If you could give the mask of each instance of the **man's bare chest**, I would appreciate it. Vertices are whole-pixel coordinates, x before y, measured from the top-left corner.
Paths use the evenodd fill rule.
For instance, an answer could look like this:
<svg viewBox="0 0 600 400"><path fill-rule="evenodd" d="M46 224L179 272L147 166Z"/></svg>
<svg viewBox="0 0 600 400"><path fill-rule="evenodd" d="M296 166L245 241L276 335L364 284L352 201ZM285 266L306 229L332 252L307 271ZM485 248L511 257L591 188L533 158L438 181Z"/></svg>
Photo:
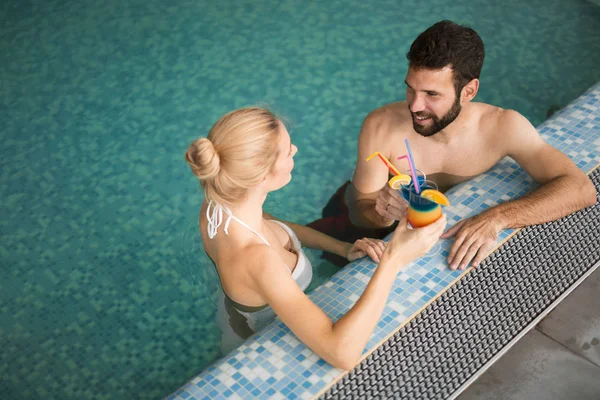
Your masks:
<svg viewBox="0 0 600 400"><path fill-rule="evenodd" d="M472 142L464 146L424 145L420 142L417 146L410 144L416 168L422 171L430 178L444 191L457 184L472 178L488 170L501 159L501 154L494 149L479 142ZM406 154L405 146L397 146L392 152L392 162L402 173L410 168L406 159L397 160L399 156Z"/></svg>

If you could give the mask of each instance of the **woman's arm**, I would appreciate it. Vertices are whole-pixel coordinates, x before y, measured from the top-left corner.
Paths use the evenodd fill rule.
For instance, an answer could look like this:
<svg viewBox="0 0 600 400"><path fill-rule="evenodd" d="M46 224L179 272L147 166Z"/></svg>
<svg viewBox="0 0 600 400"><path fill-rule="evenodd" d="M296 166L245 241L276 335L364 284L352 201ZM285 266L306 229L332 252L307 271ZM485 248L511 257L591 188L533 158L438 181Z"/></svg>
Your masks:
<svg viewBox="0 0 600 400"><path fill-rule="evenodd" d="M352 244L340 241L334 238L306 226L279 219L268 213L263 212L263 217L270 220L276 220L285 224L291 228L297 236L303 247L307 247L313 249L322 250L339 255L339 256L346 257L350 248L352 247Z"/></svg>
<svg viewBox="0 0 600 400"><path fill-rule="evenodd" d="M445 225L445 217L428 227L411 230L407 229L405 220L401 221L369 283L361 296L352 308L335 323L302 292L272 248L261 247L255 250L261 254L252 254L247 259L255 260L251 268L251 274L257 291L298 338L317 354L333 366L344 369L352 369L360 359L362 352L380 317L395 279L402 266L429 250L442 233Z"/></svg>
<svg viewBox="0 0 600 400"><path fill-rule="evenodd" d="M354 244L343 242L309 227L286 221L276 218L270 214L263 212L264 218L271 220L276 220L285 224L291 228L297 236L303 247L307 247L312 249L321 250L336 254L347 259L352 254L354 258L349 258L355 259L367 255L378 263L385 247L383 243L379 243L380 241L365 238L360 242L358 241Z"/></svg>

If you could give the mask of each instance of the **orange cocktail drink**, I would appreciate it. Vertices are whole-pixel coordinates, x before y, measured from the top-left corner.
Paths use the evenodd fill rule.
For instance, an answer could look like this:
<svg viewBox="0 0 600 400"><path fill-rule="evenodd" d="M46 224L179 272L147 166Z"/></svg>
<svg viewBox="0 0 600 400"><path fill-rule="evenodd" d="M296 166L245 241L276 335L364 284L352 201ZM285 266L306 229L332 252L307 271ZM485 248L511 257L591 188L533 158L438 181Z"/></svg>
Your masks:
<svg viewBox="0 0 600 400"><path fill-rule="evenodd" d="M442 210L440 204L429 198L422 196L428 194L427 190L433 190L437 192L437 186L434 182L427 180L423 180L420 184L420 192L418 195L412 183L406 185L402 185L401 190L403 197L408 203L407 217L408 221L413 228L416 228L426 226L434 222L442 216Z"/></svg>

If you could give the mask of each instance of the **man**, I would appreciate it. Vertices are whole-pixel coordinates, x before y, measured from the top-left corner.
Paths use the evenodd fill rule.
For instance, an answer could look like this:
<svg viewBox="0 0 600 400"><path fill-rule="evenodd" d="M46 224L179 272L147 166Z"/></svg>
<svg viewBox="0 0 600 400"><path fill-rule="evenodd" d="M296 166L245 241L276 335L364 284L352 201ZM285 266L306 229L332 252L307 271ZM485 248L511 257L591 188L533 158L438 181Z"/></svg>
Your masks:
<svg viewBox="0 0 600 400"><path fill-rule="evenodd" d="M406 160L397 161L397 157L406 154L404 139L409 139L415 163L442 191L487 171L505 156L512 157L541 187L521 198L501 204L473 217L462 220L445 232L441 238L455 238L447 260L451 269L478 265L492 249L501 230L542 223L560 218L596 202L596 191L591 181L568 157L545 142L527 119L517 112L482 103L472 102L479 89L479 77L484 58L484 43L474 30L448 21L440 21L419 35L408 52L409 68L406 77L406 101L389 104L371 112L364 121L358 143L358 159L352 182L347 182L330 201L324 211L324 218L308 225L349 243L363 236L383 237L406 211L407 205L397 191L388 187L389 172L384 164L375 160L367 163L364 159L377 150L401 171L408 170Z"/></svg>

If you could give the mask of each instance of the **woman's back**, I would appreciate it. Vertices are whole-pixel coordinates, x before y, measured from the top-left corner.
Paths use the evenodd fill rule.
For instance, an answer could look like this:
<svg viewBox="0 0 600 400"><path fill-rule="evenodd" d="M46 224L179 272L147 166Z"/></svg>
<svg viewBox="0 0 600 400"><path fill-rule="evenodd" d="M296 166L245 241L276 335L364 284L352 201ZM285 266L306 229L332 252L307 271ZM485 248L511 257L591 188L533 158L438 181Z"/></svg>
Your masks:
<svg viewBox="0 0 600 400"><path fill-rule="evenodd" d="M208 204L204 201L200 216L200 227L204 249L214 263L218 273L224 292L233 300L238 303L253 307L265 305L265 301L254 284L253 269L267 258L277 260L281 265L281 272L294 275L295 270L299 267L306 268L304 264L309 261L302 252L299 242L294 246L295 235L289 228L285 228L275 221L268 221L262 218L264 229L259 231L245 225L244 221L233 216L227 228L227 234L225 234L225 228L229 215L223 212L222 226L218 229L215 236L211 239L208 235L209 223L207 215ZM300 257L306 260L300 266L298 262Z"/></svg>
<svg viewBox="0 0 600 400"><path fill-rule="evenodd" d="M200 224L205 250L214 263L220 278L223 290L219 300L218 323L222 330L221 348L224 353L229 351L255 332L263 328L275 318L275 313L255 285L256 280L253 274L258 264L275 259L281 266L276 272L283 274L290 274L303 291L308 287L312 279L312 265L301 248L301 244L293 231L281 222L259 219L264 228L262 235L223 207L204 203L202 209ZM223 227L211 227L216 222ZM214 207L211 214L210 206Z"/></svg>

